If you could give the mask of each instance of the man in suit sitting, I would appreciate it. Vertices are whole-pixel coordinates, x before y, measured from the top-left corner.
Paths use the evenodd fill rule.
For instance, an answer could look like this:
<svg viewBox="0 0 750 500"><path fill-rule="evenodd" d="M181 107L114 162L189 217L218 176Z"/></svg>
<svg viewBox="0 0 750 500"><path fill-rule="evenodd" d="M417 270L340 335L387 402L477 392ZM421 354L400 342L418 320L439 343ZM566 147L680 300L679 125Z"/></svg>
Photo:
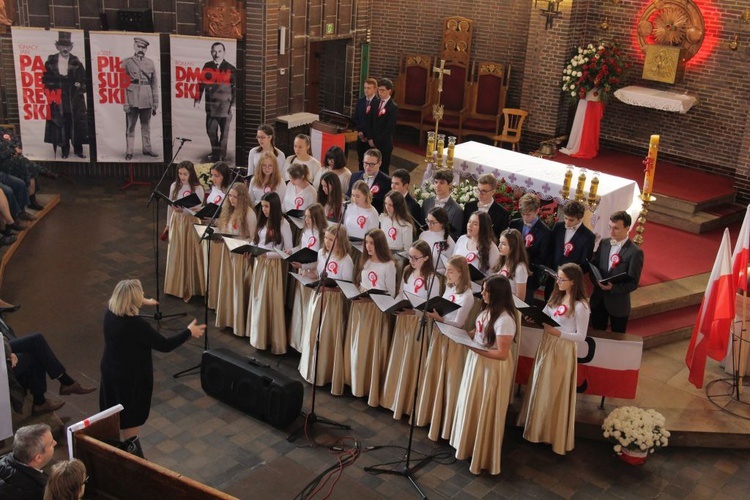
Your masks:
<svg viewBox="0 0 750 500"><path fill-rule="evenodd" d="M364 154L370 147L368 133L368 123L370 119L372 106L378 107L377 90L377 81L373 78L367 78L364 83L364 95L358 99L355 109L354 118L358 135L357 142L357 149L359 170L364 170L363 163Z"/></svg>
<svg viewBox="0 0 750 500"><path fill-rule="evenodd" d="M381 152L376 149L370 149L365 152L363 162L364 170L353 173L351 177L349 186L346 194L350 198L352 187L358 180L363 180L367 183L373 198L372 204L380 214L383 212L383 206L385 195L391 190L391 178L381 171L382 159Z"/></svg>
<svg viewBox="0 0 750 500"><path fill-rule="evenodd" d="M541 204L539 198L534 194L527 193L519 199L519 209L521 217L510 222L509 227L517 230L522 233L530 265L530 273L527 283L525 302L532 306L534 302L534 293L539 288L541 272L537 266L542 265L549 266L551 259L551 253L552 233L549 227L538 217Z"/></svg>
<svg viewBox="0 0 750 500"><path fill-rule="evenodd" d="M557 222L553 228L553 244L552 257L553 269L557 270L562 265L566 263L577 263L586 273L593 254L595 243L595 234L587 227L583 223L586 208L581 201L571 201L562 207L564 221ZM545 287L545 300L549 301L554 285L551 281Z"/></svg>
<svg viewBox="0 0 750 500"><path fill-rule="evenodd" d="M207 75L213 75L213 81L209 83L201 83L199 87L199 93L193 104L197 107L200 103L201 99L205 91L206 131L213 151L206 159L213 162L225 160L227 155L228 135L233 114L232 110L236 100L236 68L224 59L225 55L225 47L223 43L217 42L210 47L212 60L204 64L202 72Z"/></svg>
<svg viewBox="0 0 750 500"><path fill-rule="evenodd" d="M398 169L393 174L391 178L391 189L399 192L404 196L407 206L416 226L423 227L422 224L425 219L420 204L410 195L410 175L408 171L404 169Z"/></svg>
<svg viewBox="0 0 750 500"><path fill-rule="evenodd" d="M382 170L388 175L393 147L393 135L396 127L398 108L392 98L393 82L389 79L383 78L378 80L378 85L377 89L378 95L377 107L372 109L370 115L368 131L366 135L368 137L369 147L378 149L381 153L382 161ZM374 107L376 102L372 102Z"/></svg>
<svg viewBox="0 0 750 500"><path fill-rule="evenodd" d="M488 213L492 221L493 233L497 239L501 232L509 227L510 215L508 211L494 200L497 187L497 180L492 174L485 174L479 177L477 186L478 192L478 200L468 202L464 208L464 226L465 228L470 216L477 211Z"/></svg>
<svg viewBox="0 0 750 500"><path fill-rule="evenodd" d="M453 179L453 174L451 170L443 169L445 170L438 170L433 176L433 183L436 195L425 200L422 207L423 214L427 214L435 207L441 207L445 209L449 217L451 237L456 241L465 231L466 226L464 222L463 210L460 206L451 196L451 183ZM421 223L426 225L426 220L422 220Z"/></svg>
<svg viewBox="0 0 750 500"><path fill-rule="evenodd" d="M611 277L624 272L630 277L627 281L616 284L610 284L594 283L594 289L590 300L591 310L591 327L597 330L606 330L608 322L612 332L625 333L631 309L630 293L637 289L644 261L644 252L628 238L632 219L626 211L619 211L612 214L609 223L611 239L602 239L597 250L593 255L592 266L597 266L603 278Z"/></svg>

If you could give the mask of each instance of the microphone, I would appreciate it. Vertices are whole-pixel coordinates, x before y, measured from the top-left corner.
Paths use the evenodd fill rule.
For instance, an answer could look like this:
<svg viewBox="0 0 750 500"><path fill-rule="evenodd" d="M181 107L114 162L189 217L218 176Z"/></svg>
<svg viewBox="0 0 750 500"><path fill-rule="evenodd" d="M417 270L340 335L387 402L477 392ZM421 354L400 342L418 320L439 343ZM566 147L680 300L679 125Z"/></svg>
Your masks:
<svg viewBox="0 0 750 500"><path fill-rule="evenodd" d="M346 200L348 201L343 202L343 206L345 207L349 206L352 202L351 200Z"/></svg>
<svg viewBox="0 0 750 500"><path fill-rule="evenodd" d="M176 139L181 141L184 142L190 142L193 140L188 138L183 138L177 137Z"/></svg>
<svg viewBox="0 0 750 500"><path fill-rule="evenodd" d="M447 240L436 241L436 245L438 245L441 251L445 251L448 249L449 245Z"/></svg>

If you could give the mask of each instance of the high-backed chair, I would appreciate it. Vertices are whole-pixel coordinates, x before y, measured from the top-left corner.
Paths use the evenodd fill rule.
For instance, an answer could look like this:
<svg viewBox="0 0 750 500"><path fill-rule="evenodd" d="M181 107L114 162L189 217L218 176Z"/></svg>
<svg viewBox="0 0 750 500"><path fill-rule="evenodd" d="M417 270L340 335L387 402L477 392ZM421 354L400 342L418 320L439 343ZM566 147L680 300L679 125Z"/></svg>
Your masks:
<svg viewBox="0 0 750 500"><path fill-rule="evenodd" d="M443 91L440 95L440 102L444 107L444 113L439 125L440 132L450 132L460 137L461 121L461 116L467 112L468 106L468 84L469 70L468 65L458 61L445 63L445 69L452 72L443 76ZM439 79L433 77L431 97L431 105L437 104ZM422 128L425 131L434 130L435 126L434 118L431 113L425 118ZM436 61L436 66L439 66L439 61Z"/></svg>
<svg viewBox="0 0 750 500"><path fill-rule="evenodd" d="M420 133L420 143L423 141L421 132L425 118L431 114L430 99L430 88L432 68L432 60L430 56L424 55L407 55L402 56L399 73L395 83L395 97L399 107L397 124L403 125L417 129Z"/></svg>
<svg viewBox="0 0 750 500"><path fill-rule="evenodd" d="M504 124L502 133L493 137L495 147L499 142L502 148L502 143L510 143L513 151L518 151L518 144L521 139L523 123L528 115L528 112L520 109L510 108L504 108L503 111Z"/></svg>
<svg viewBox="0 0 750 500"><path fill-rule="evenodd" d="M460 138L469 135L477 135L492 138L500 134L502 111L505 106L510 74L510 64L506 68L503 64L491 62L484 62L476 64L469 87L469 104L466 113L461 115Z"/></svg>

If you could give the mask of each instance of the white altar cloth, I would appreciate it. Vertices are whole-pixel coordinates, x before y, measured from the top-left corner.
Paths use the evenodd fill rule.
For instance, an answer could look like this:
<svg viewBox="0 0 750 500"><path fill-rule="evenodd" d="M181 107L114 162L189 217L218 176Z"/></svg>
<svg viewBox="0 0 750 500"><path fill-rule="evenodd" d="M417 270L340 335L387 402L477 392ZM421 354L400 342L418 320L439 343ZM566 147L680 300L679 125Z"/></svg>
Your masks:
<svg viewBox="0 0 750 500"><path fill-rule="evenodd" d="M512 187L521 187L524 191L536 193L541 199L548 200L554 199L563 205L570 200L562 200L561 193L566 166L564 164L471 141L456 145L454 155L454 170L464 177L471 176L476 179L482 174L493 173L497 179L504 178ZM608 225L609 215L617 210L626 210L632 217L631 231L636 227L635 223L641 208L640 189L635 181L602 173L599 175L600 182L597 195L601 199L591 219L591 226L598 240L602 237L606 238L610 237ZM576 166L571 187L570 198L574 197L577 180L581 169ZM584 196L588 193L593 172L588 170Z"/></svg>
<svg viewBox="0 0 750 500"><path fill-rule="evenodd" d="M698 99L692 95L654 89L638 86L627 86L614 92L615 97L626 104L656 109L665 111L676 112L683 114L688 112L691 107L698 103Z"/></svg>

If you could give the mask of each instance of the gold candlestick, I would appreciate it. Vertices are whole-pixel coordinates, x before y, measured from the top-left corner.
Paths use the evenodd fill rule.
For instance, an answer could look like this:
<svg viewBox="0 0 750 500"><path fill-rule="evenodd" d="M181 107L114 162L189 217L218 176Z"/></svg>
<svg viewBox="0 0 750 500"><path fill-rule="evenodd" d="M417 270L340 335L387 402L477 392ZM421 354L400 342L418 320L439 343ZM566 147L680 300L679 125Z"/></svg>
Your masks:
<svg viewBox="0 0 750 500"><path fill-rule="evenodd" d="M437 145L436 149L437 155L437 162L438 168L442 168L443 162L443 156L445 141L445 134L437 134Z"/></svg>
<svg viewBox="0 0 750 500"><path fill-rule="evenodd" d="M447 158L446 163L447 168L452 169L454 162L454 153L456 142L456 136L448 136Z"/></svg>
<svg viewBox="0 0 750 500"><path fill-rule="evenodd" d="M435 131L427 131L427 146L425 160L427 163L431 162L433 158L433 154L435 150Z"/></svg>
<svg viewBox="0 0 750 500"><path fill-rule="evenodd" d="M600 173L595 171L592 175L592 178L589 192L587 201L588 201L589 208L594 212L598 203L597 194L600 181L599 179Z"/></svg>
<svg viewBox="0 0 750 500"><path fill-rule="evenodd" d="M634 243L639 246L644 242L643 234L645 230L645 225L648 213L648 208L650 204L656 200L656 198L650 195L643 194L639 197L642 201L642 207L641 211L637 220L637 224L636 231L637 235L633 239Z"/></svg>
<svg viewBox="0 0 750 500"><path fill-rule="evenodd" d="M582 169L578 177L577 185L576 189L575 198L576 201L582 201L584 196L584 190L586 178L586 169Z"/></svg>
<svg viewBox="0 0 750 500"><path fill-rule="evenodd" d="M563 199L568 199L573 176L573 171L574 165L567 165L562 188L561 195Z"/></svg>

